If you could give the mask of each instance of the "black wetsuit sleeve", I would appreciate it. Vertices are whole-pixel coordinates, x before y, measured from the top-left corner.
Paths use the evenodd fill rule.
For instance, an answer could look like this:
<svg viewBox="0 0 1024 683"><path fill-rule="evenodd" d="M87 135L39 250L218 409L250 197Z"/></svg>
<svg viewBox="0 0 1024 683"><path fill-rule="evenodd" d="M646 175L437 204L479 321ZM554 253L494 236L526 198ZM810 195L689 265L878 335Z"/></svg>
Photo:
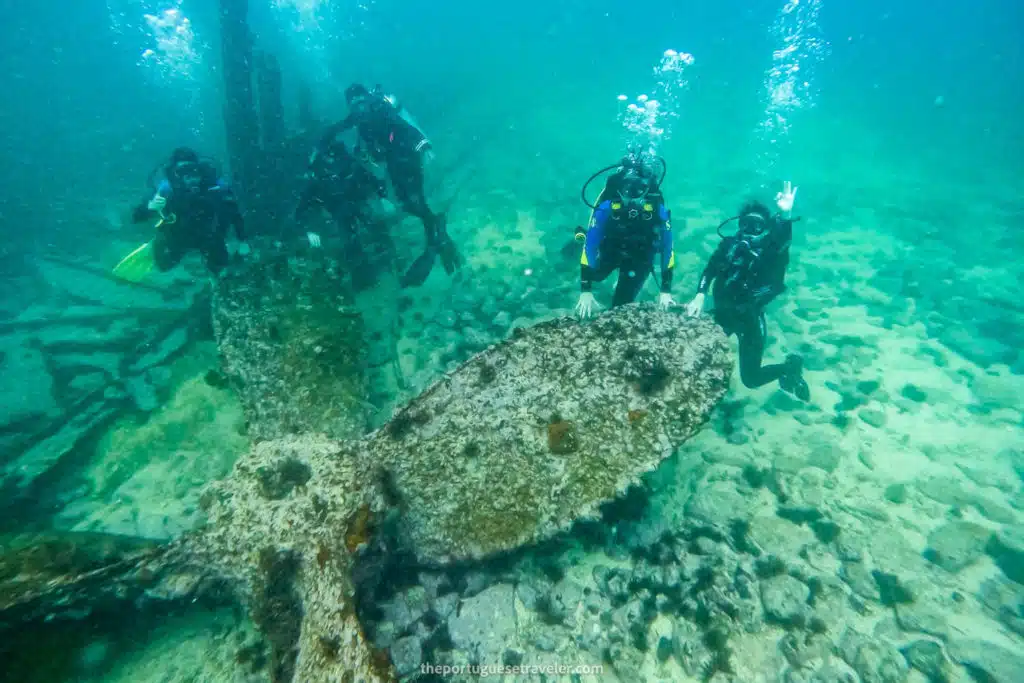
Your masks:
<svg viewBox="0 0 1024 683"><path fill-rule="evenodd" d="M132 209L132 222L136 224L152 219L158 216L157 212L148 208L149 199L146 199Z"/></svg>
<svg viewBox="0 0 1024 683"><path fill-rule="evenodd" d="M345 119L330 126L326 129L318 144L318 149L323 149L327 148L337 135L356 125L357 121L354 113L348 115Z"/></svg>
<svg viewBox="0 0 1024 683"><path fill-rule="evenodd" d="M697 289L697 293L706 294L709 290L714 279L723 274L726 264L726 255L729 244L728 239L724 239L719 245L712 255L703 271Z"/></svg>
<svg viewBox="0 0 1024 683"><path fill-rule="evenodd" d="M784 219L778 219L780 222L773 237L774 242L771 248L771 252L765 256L766 260L762 271L758 278L759 287L752 292L754 305L759 308L763 308L786 290L785 277L789 262L789 249L792 233L792 222Z"/></svg>
<svg viewBox="0 0 1024 683"><path fill-rule="evenodd" d="M298 225L303 224L308 217L318 199L318 192L317 187L318 183L314 180L308 180L301 193L293 214L294 222Z"/></svg>
<svg viewBox="0 0 1024 683"><path fill-rule="evenodd" d="M233 229L236 237L240 241L246 241L246 235L244 226L244 222L240 208L234 196L230 192L222 200L220 208L220 220L226 235L229 229Z"/></svg>
<svg viewBox="0 0 1024 683"><path fill-rule="evenodd" d="M792 236L792 221L787 219L779 218L778 241L776 247L776 256L773 260L769 274L769 284L772 291L773 297L785 291L785 276L790 260L789 253Z"/></svg>

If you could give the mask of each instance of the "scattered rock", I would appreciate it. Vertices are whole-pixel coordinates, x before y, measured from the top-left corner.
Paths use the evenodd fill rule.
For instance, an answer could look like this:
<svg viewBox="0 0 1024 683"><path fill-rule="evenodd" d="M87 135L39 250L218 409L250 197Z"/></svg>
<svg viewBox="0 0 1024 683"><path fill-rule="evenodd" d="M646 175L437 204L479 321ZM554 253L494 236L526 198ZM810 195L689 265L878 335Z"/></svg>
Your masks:
<svg viewBox="0 0 1024 683"><path fill-rule="evenodd" d="M410 601L405 594L399 594L392 600L382 605L381 609L385 619L392 624L399 635L405 634L415 622L421 619L426 610L426 605L414 606L414 601ZM414 590L424 591L423 587L417 586Z"/></svg>
<svg viewBox="0 0 1024 683"><path fill-rule="evenodd" d="M472 660L483 662L498 662L506 648L514 646L517 641L516 632L516 621L513 586L504 583L492 586L475 596L463 601L457 614L450 618L448 624L449 633L453 644L457 647L470 653Z"/></svg>
<svg viewBox="0 0 1024 683"><path fill-rule="evenodd" d="M1024 406L1024 377L1007 372L1004 367L1000 374L980 374L974 377L971 388L981 405L987 407L1008 407L1020 411Z"/></svg>
<svg viewBox="0 0 1024 683"><path fill-rule="evenodd" d="M1012 492L1018 484L1013 480L1012 472L1007 467L991 462L991 455L986 451L979 449L966 450L965 456L981 460L984 464L976 462L957 462L956 466L966 477L979 486L996 488L1006 492Z"/></svg>
<svg viewBox="0 0 1024 683"><path fill-rule="evenodd" d="M879 570L873 570L871 574L877 585L879 590L879 598L883 605L889 606L893 606L901 604L911 604L914 600L914 596L908 588L902 584L898 577L894 574L886 573Z"/></svg>
<svg viewBox="0 0 1024 683"><path fill-rule="evenodd" d="M974 680L983 681L987 683L1019 683L1021 672L1024 672L1024 657L1019 652L1013 652L993 643L979 640L957 639L950 643L948 650L950 657L956 662L967 668Z"/></svg>
<svg viewBox="0 0 1024 683"><path fill-rule="evenodd" d="M913 384L907 383L901 390L901 395L910 400L921 404L927 400L927 395L925 391Z"/></svg>
<svg viewBox="0 0 1024 683"><path fill-rule="evenodd" d="M838 445L831 442L817 444L811 451L807 463L810 466L819 468L829 473L834 472L836 468L846 455L843 449Z"/></svg>
<svg viewBox="0 0 1024 683"><path fill-rule="evenodd" d="M876 601L881 599L879 588L867 566L861 562L844 562L840 570L840 577L849 585L853 592L863 598Z"/></svg>
<svg viewBox="0 0 1024 683"><path fill-rule="evenodd" d="M925 601L915 601L910 603L897 604L895 608L899 625L904 631L922 633L945 639L949 632L945 615L938 607Z"/></svg>
<svg viewBox="0 0 1024 683"><path fill-rule="evenodd" d="M553 652L557 650L558 646L558 638L549 630L541 630L533 637L533 645L539 650L543 652Z"/></svg>
<svg viewBox="0 0 1024 683"><path fill-rule="evenodd" d="M862 683L902 683L906 680L908 673L907 661L899 651L891 643L872 640L850 629L844 635L839 647L844 659L859 675Z"/></svg>
<svg viewBox="0 0 1024 683"><path fill-rule="evenodd" d="M398 639L391 647L390 651L392 662L396 671L400 675L409 675L419 671L422 661L422 644L419 638L412 636Z"/></svg>
<svg viewBox="0 0 1024 683"><path fill-rule="evenodd" d="M975 502L975 508L986 518L1001 525L1016 525L1018 522L1018 516L1010 507L1006 505L994 496L988 497L979 497Z"/></svg>
<svg viewBox="0 0 1024 683"><path fill-rule="evenodd" d="M686 515L690 518L725 528L732 519L746 517L749 508L744 497L737 492L735 485L731 482L717 482L709 486L699 488L690 498L686 505Z"/></svg>
<svg viewBox="0 0 1024 683"><path fill-rule="evenodd" d="M832 649L833 644L826 635L818 633L808 633L801 631L790 631L779 641L779 650L791 666L798 669L812 669L813 662L827 659Z"/></svg>
<svg viewBox="0 0 1024 683"><path fill-rule="evenodd" d="M1024 531L1016 527L1003 527L996 532L985 549L1008 578L1020 584L1024 584Z"/></svg>
<svg viewBox="0 0 1024 683"><path fill-rule="evenodd" d="M761 597L766 615L775 622L787 626L798 626L804 623L808 609L807 604L810 593L808 586L799 580L789 575L781 575L761 582Z"/></svg>
<svg viewBox="0 0 1024 683"><path fill-rule="evenodd" d="M919 640L911 643L902 649L903 654L910 666L924 674L931 681L947 681L949 664L944 654L941 646L933 641Z"/></svg>
<svg viewBox="0 0 1024 683"><path fill-rule="evenodd" d="M755 544L769 554L785 557L796 556L805 545L815 543L816 539L813 532L805 526L799 526L773 515L774 516L759 516L752 519L749 528L748 535Z"/></svg>
<svg viewBox="0 0 1024 683"><path fill-rule="evenodd" d="M946 524L934 530L929 536L925 557L942 568L952 573L956 573L974 562L983 555L992 535L991 531L979 525L966 521L958 520Z"/></svg>
<svg viewBox="0 0 1024 683"><path fill-rule="evenodd" d="M559 621L570 626L576 626L576 614L584 598L583 587L569 578L565 578L557 584L550 593L550 605L553 611L560 616Z"/></svg>
<svg viewBox="0 0 1024 683"><path fill-rule="evenodd" d="M907 493L907 485L903 483L898 483L887 486L884 495L887 500L895 504L902 504L906 502L908 496Z"/></svg>
<svg viewBox="0 0 1024 683"><path fill-rule="evenodd" d="M985 581L979 590L978 596L982 603L991 613L995 618L1019 635L1024 636L1024 585L998 577Z"/></svg>
<svg viewBox="0 0 1024 683"><path fill-rule="evenodd" d="M606 660L611 661L613 669L618 675L620 680L629 681L644 681L643 664L643 654L630 645L622 643L614 643L607 648Z"/></svg>
<svg viewBox="0 0 1024 683"><path fill-rule="evenodd" d="M858 411L858 416L862 421L871 426L877 428L881 428L886 424L887 420L884 412L876 409L870 409L866 408Z"/></svg>
<svg viewBox="0 0 1024 683"><path fill-rule="evenodd" d="M460 601L460 596L453 592L442 595L434 602L433 609L440 619L446 619L454 613Z"/></svg>
<svg viewBox="0 0 1024 683"><path fill-rule="evenodd" d="M944 504L965 506L971 504L976 496L965 488L966 482L960 478L940 476L932 476L916 482L917 489L923 494L931 499Z"/></svg>

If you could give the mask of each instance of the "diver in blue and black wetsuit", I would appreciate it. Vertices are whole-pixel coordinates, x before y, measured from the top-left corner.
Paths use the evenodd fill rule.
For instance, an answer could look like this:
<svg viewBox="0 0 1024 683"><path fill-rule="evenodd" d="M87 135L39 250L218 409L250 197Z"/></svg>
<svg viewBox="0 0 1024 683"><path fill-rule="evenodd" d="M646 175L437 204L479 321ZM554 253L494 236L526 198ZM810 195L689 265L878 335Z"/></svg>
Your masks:
<svg viewBox="0 0 1024 683"><path fill-rule="evenodd" d="M596 302L591 290L593 282L601 282L617 269L618 278L612 303L613 307L633 302L654 268L655 258L659 259L661 274L659 304L663 309L674 305L671 292L674 256L670 214L660 190L660 180L650 161L645 156L632 154L625 158L609 178L596 204L587 231L578 231L577 238L584 241L581 259L581 295L575 309L581 319L592 315ZM612 166L592 176L592 180Z"/></svg>
<svg viewBox="0 0 1024 683"><path fill-rule="evenodd" d="M131 221L138 223L154 218L160 218L156 236L151 243L150 257L152 263L159 271L166 271L177 265L187 252L194 249L200 251L209 270L214 273L220 272L229 260L226 242L229 231L233 230L241 245L238 253L247 253L242 215L233 192L225 180L219 177L213 165L200 159L197 153L188 147L175 149L164 169L164 177L158 184L154 195L134 208Z"/></svg>

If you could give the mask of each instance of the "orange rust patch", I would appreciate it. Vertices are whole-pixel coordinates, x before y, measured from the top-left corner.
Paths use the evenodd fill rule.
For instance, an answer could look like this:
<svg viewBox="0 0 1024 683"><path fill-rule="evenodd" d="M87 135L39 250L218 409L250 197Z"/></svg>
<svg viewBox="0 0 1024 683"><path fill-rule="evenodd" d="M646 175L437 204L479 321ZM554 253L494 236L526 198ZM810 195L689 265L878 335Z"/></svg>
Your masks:
<svg viewBox="0 0 1024 683"><path fill-rule="evenodd" d="M330 558L330 552L326 546L322 544L320 544L317 551L316 560L318 565L321 570L323 570Z"/></svg>
<svg viewBox="0 0 1024 683"><path fill-rule="evenodd" d="M573 423L566 421L558 421L548 424L548 445L550 452L558 454L567 454L576 451L578 446L578 439L575 426Z"/></svg>
<svg viewBox="0 0 1024 683"><path fill-rule="evenodd" d="M640 409L629 410L627 415L629 422L634 425L643 420L647 415L647 411Z"/></svg>
<svg viewBox="0 0 1024 683"><path fill-rule="evenodd" d="M345 537L346 547L350 553L355 551L362 544L368 542L370 521L370 510L369 505L363 504L356 512L349 521Z"/></svg>

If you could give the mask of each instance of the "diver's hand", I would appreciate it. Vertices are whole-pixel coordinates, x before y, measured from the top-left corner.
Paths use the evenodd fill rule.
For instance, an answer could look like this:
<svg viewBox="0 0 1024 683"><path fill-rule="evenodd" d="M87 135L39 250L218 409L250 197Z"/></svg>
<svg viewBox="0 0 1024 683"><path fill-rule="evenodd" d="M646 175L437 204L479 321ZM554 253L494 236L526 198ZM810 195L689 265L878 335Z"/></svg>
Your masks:
<svg viewBox="0 0 1024 683"><path fill-rule="evenodd" d="M151 199L147 205L147 208L162 215L167 203L167 199L158 194Z"/></svg>
<svg viewBox="0 0 1024 683"><path fill-rule="evenodd" d="M792 186L791 181L784 181L783 190L776 195L776 204L780 211L788 217L793 208L798 188Z"/></svg>
<svg viewBox="0 0 1024 683"><path fill-rule="evenodd" d="M703 311L705 296L703 293L699 293L686 305L686 314L690 317L699 317Z"/></svg>
<svg viewBox="0 0 1024 683"><path fill-rule="evenodd" d="M237 252L239 255L244 257L249 255L251 252L251 248L247 242L241 241L237 247Z"/></svg>
<svg viewBox="0 0 1024 683"><path fill-rule="evenodd" d="M671 307L676 303L670 293L660 293L658 301L659 308L662 310L667 310Z"/></svg>
<svg viewBox="0 0 1024 683"><path fill-rule="evenodd" d="M582 292L574 310L581 320L591 317L596 306L596 301L594 295L590 292Z"/></svg>
<svg viewBox="0 0 1024 683"><path fill-rule="evenodd" d="M310 247L315 248L321 248L321 239L318 233L307 231L306 236Z"/></svg>

